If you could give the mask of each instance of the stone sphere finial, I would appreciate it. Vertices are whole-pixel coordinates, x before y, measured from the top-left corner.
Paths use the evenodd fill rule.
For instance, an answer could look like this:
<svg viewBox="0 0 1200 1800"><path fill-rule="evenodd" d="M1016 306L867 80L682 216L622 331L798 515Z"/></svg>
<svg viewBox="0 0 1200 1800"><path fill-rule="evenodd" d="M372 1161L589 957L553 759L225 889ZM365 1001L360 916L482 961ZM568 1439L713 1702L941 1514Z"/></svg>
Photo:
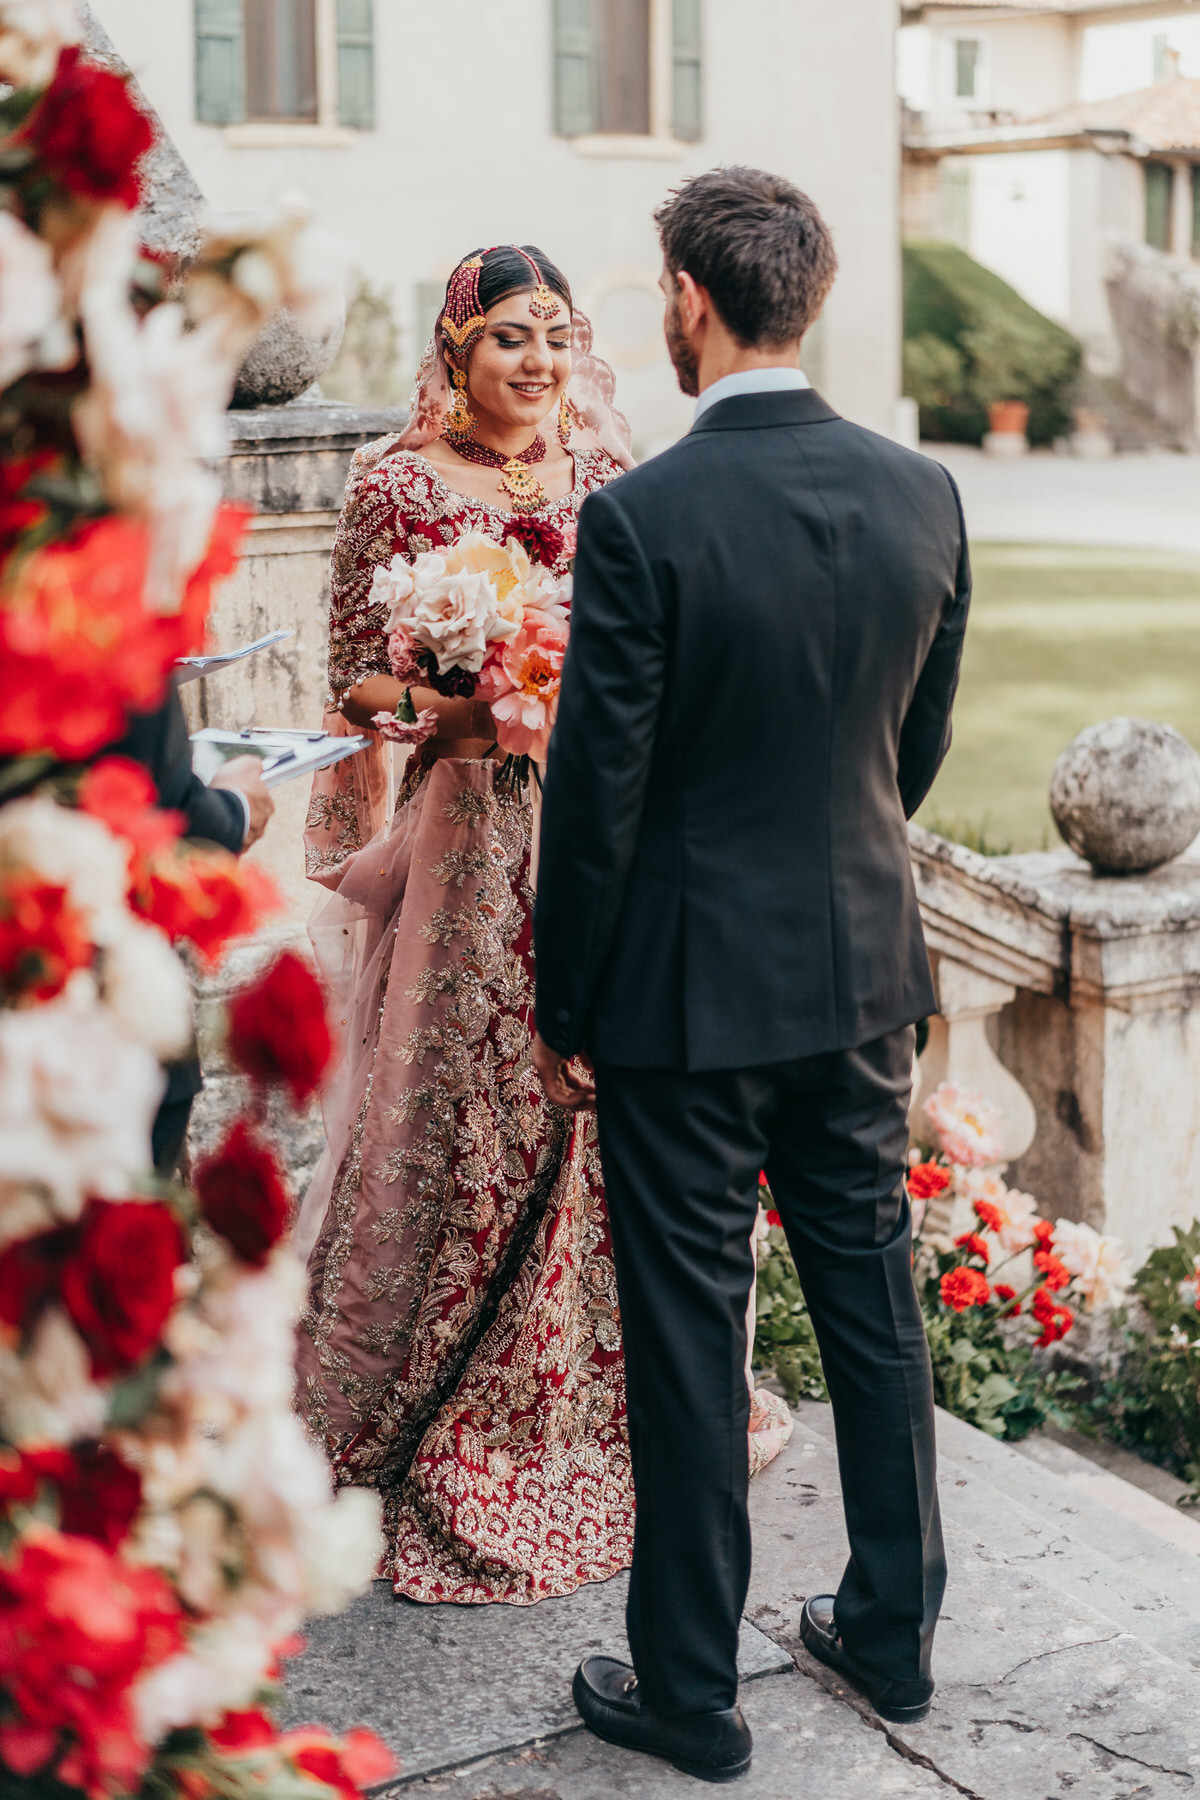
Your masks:
<svg viewBox="0 0 1200 1800"><path fill-rule="evenodd" d="M1063 840L1100 875L1125 875L1149 872L1175 859L1200 833L1200 755L1176 730L1162 723L1121 717L1092 726L1080 734L1059 757L1050 783L1050 807Z"/></svg>

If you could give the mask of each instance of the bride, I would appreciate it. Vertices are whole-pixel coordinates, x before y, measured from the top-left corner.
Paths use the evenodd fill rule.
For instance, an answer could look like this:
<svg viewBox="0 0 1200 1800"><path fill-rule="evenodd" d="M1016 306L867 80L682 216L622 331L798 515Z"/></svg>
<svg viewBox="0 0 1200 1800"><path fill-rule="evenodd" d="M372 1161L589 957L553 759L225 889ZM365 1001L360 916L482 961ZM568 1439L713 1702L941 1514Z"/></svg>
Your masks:
<svg viewBox="0 0 1200 1800"><path fill-rule="evenodd" d="M310 928L321 968L338 1002L344 1057L326 1101L327 1150L303 1204L296 1237L310 1278L299 1353L299 1405L343 1482L377 1486L385 1501L386 1573L398 1593L419 1601L532 1603L611 1576L631 1561L634 1511L616 1288L592 1117L551 1107L532 1068L531 811L529 797L504 783L489 708L479 700L413 689L414 705L437 711L437 734L411 754L389 824L389 750L383 741L317 777L306 832L309 874L333 891ZM354 457L332 559L329 729L360 730L395 712L404 690L389 670L383 612L370 598L374 570L479 531L500 542L515 538L556 577L569 571L577 512L585 496L631 467L628 427L613 405L613 372L591 351L591 332L562 275L536 247L503 246L472 254L454 271L404 432L368 444Z"/></svg>

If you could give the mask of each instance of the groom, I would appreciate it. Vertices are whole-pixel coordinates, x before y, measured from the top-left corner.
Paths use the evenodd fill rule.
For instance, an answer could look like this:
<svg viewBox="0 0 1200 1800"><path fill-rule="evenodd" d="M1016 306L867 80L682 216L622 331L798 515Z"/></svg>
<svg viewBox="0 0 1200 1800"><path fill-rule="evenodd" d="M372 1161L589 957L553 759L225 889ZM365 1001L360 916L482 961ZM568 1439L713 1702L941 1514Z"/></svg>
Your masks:
<svg viewBox="0 0 1200 1800"><path fill-rule="evenodd" d="M833 1406L851 1557L836 1594L808 1599L801 1632L811 1652L860 1685L885 1719L916 1720L929 1711L931 1643L946 1576L937 1502L931 1370L911 1272L910 1218L904 1179L915 1021L935 1010L904 825L928 792L947 748L971 583L957 490L939 465L839 418L799 369L800 342L819 314L837 269L830 233L812 202L783 178L732 167L690 180L659 209L668 346L684 393L698 396L696 425L679 444L585 501L580 520L571 639L545 788L536 918L538 1068L552 1101L587 1105L592 1085L570 1058L591 1060L623 1322L637 1518L627 1623L634 1668L593 1656L575 1676L576 1705L596 1733L711 1780L730 1780L750 1767L751 1737L736 1703L738 1628L748 1584L746 1321L759 1170L765 1167L812 1312Z"/></svg>

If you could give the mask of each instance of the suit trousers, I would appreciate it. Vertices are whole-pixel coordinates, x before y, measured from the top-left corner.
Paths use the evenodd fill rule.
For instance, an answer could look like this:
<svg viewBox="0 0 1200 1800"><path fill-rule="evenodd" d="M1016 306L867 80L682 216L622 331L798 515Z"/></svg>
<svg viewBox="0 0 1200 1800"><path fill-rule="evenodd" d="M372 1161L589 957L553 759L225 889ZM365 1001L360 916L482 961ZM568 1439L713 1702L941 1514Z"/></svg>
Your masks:
<svg viewBox="0 0 1200 1800"><path fill-rule="evenodd" d="M645 1703L667 1717L727 1708L736 1703L738 1630L749 1582L746 1332L759 1171L765 1167L811 1313L831 1397L850 1555L837 1595L836 1617L845 1647L874 1674L905 1680L928 1675L933 1633L946 1581L937 1493L932 1375L911 1265L911 1221L904 1180L914 1035L906 1027L861 1048L751 1069L691 1073L597 1065L598 1124L626 1351L630 1435L637 1511L626 1627Z"/></svg>

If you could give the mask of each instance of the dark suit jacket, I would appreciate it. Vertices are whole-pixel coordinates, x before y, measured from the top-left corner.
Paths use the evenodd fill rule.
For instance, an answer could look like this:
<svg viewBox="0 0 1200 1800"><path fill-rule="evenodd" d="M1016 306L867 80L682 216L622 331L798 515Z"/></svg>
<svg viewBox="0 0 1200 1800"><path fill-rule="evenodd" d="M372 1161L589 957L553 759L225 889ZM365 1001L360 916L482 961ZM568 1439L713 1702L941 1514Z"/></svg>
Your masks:
<svg viewBox="0 0 1200 1800"><path fill-rule="evenodd" d="M624 1066L702 1070L755 1066L867 1043L934 1010L935 1002L910 866L905 822L927 794L946 752L971 589L966 537L956 487L939 464L843 420L812 390L730 398L714 405L681 443L587 499L580 516L572 631L545 786L535 924L538 1029L554 1049Z"/></svg>
<svg viewBox="0 0 1200 1800"><path fill-rule="evenodd" d="M161 806L183 812L186 820L184 836L207 840L236 853L242 849L245 835L245 810L237 795L227 790L210 789L193 774L188 728L177 691L173 684L165 701L154 712L130 715L125 737L101 754L126 756L142 764L153 779Z"/></svg>
<svg viewBox="0 0 1200 1800"><path fill-rule="evenodd" d="M130 715L125 737L101 754L126 756L144 765L154 782L161 806L183 812L185 837L207 840L236 853L242 849L245 836L245 811L238 795L226 790L210 789L193 774L188 728L177 690L173 684L164 702L154 712ZM200 1064L195 1052L168 1066L164 1105L174 1105L195 1095L203 1087Z"/></svg>

